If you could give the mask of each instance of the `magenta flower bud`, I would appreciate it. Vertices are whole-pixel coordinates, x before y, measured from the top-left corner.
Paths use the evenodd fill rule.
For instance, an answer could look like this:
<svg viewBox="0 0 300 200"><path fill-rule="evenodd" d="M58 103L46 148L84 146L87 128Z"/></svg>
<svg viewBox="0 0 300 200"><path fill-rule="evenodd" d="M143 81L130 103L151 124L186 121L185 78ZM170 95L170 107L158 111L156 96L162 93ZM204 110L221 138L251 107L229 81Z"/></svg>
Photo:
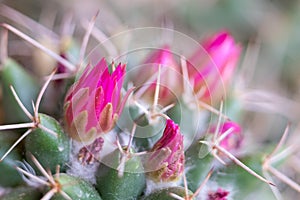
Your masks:
<svg viewBox="0 0 300 200"><path fill-rule="evenodd" d="M195 94L196 93L203 88L205 89L203 94L199 99L207 103L212 103L217 102L225 95L224 91L232 79L236 67L240 56L241 50L240 46L236 44L233 38L228 32L224 31L216 34L202 43L203 48L199 48L192 56L189 60L188 68L191 80L193 81L193 86Z"/></svg>
<svg viewBox="0 0 300 200"><path fill-rule="evenodd" d="M183 136L180 132L179 126L171 120L167 120L165 129L161 138L155 144L151 150L150 156L146 164L146 168L149 172L148 171L148 176L153 180L157 182L168 182L176 180L182 175L184 169L183 167L184 161L183 140Z"/></svg>
<svg viewBox="0 0 300 200"><path fill-rule="evenodd" d="M102 134L111 130L114 126L123 108L125 98L121 102L121 92L125 71L125 65L119 64L114 71L110 73L105 59L102 59L92 70L89 64L79 79L69 90L65 99L65 120L69 135L74 139L78 141L92 142Z"/></svg>
<svg viewBox="0 0 300 200"><path fill-rule="evenodd" d="M169 46L166 45L161 48L154 51L146 57L146 58L142 63L141 67L138 71L138 74L134 78L134 82L137 87L143 86L144 87L149 87L143 96L143 98L152 103L156 87L159 66L161 66L160 82L159 103L162 105L166 105L172 102L176 97L176 95L179 95L182 90L182 85L180 81L177 81L182 79L181 74L180 68L178 64L171 51Z"/></svg>
<svg viewBox="0 0 300 200"><path fill-rule="evenodd" d="M208 196L207 200L227 200L227 198L229 194L229 192L228 191L221 189L223 188L219 188L215 191L210 191L208 192Z"/></svg>
<svg viewBox="0 0 300 200"><path fill-rule="evenodd" d="M228 121L221 124L219 132L219 136L220 136L228 131L230 130L228 129L232 129L228 135L221 141L219 145L228 151L230 151L231 152L239 149L242 143L243 139L242 130L239 124L236 123L231 121ZM212 133L215 131L215 127L213 128L212 128L210 132Z"/></svg>

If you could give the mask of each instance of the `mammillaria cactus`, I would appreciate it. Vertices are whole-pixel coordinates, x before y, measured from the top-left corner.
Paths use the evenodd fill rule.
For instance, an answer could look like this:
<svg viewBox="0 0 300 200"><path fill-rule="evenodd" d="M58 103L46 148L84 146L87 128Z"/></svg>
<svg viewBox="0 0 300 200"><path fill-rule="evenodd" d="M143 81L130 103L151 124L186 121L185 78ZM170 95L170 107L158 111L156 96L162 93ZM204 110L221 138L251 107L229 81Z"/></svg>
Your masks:
<svg viewBox="0 0 300 200"><path fill-rule="evenodd" d="M298 124L297 102L266 91L252 88L260 86L259 82L251 85L249 80L256 76L254 68L258 48L254 44L245 45L246 39L230 26L210 35L200 43L184 34L169 28L155 28L147 27L123 31L125 27L117 18L127 12L110 3L99 15L108 21L99 22L96 14L88 23L84 6L78 11L75 7L72 13L62 12L62 18L53 19L54 27L50 30L50 21L46 26L27 17L20 12L5 5L0 5L0 14L10 19L10 24L3 22L0 49L1 73L0 108L0 199L34 199L130 200L212 200L251 199L258 196L263 199L299 199L290 190L300 191L300 185L296 182L299 162L297 138L287 142L289 132L299 130ZM287 104L293 105L296 113L287 118L290 123L271 123L265 116L266 111L278 112L285 117L292 113ZM23 39L28 43L24 53L29 59L22 60L18 55L25 45L14 49L16 44L23 45ZM262 137L263 133L275 134L274 127L286 128L279 141L280 135ZM192 22L184 25L192 35L201 35ZM45 47L41 38L47 38L55 48ZM14 42L12 33L21 38L21 42ZM174 20L175 28L180 27L181 20ZM163 24L168 27L172 24L167 20ZM69 45L71 41L82 45ZM39 56L43 51L48 57ZM207 26L207 32L215 28ZM118 16L111 10L118 10ZM73 5L81 7L81 2ZM266 127L260 132L263 123Z"/></svg>

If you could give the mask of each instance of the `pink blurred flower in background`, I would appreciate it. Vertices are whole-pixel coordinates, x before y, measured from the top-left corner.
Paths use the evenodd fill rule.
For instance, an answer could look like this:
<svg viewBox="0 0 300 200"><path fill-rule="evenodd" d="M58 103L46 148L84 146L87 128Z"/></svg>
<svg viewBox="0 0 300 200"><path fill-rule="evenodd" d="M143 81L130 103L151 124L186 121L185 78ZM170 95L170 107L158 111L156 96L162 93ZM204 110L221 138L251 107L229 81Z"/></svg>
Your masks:
<svg viewBox="0 0 300 200"><path fill-rule="evenodd" d="M219 131L219 136L223 136L221 135L226 134L228 135L221 141L219 145L228 151L232 152L238 150L240 147L242 143L243 139L242 130L239 124L235 122L231 121L227 121L222 124L221 125ZM210 131L212 133L214 133L216 129L216 127L212 127ZM228 134L226 133L229 132Z"/></svg>
<svg viewBox="0 0 300 200"><path fill-rule="evenodd" d="M78 80L69 90L65 99L65 120L69 135L74 139L80 141L91 142L103 134L111 130L114 126L118 118L122 111L125 102L128 96L128 93L121 101L121 91L125 74L125 65L119 64L111 74L104 58L92 69L91 65L88 65Z"/></svg>
<svg viewBox="0 0 300 200"><path fill-rule="evenodd" d="M151 150L150 156L146 164L146 168L149 172L148 174L151 179L157 182L168 182L176 180L182 175L184 168L184 157L183 140L183 136L180 132L179 126L172 121L171 119L167 120L165 129L162 136L155 144Z"/></svg>
<svg viewBox="0 0 300 200"><path fill-rule="evenodd" d="M142 63L140 68L138 72L134 78L134 82L137 87L148 87L147 91L146 91L142 97L148 101L153 102L154 92L155 94L155 88L157 80L159 66L161 66L160 83L159 104L166 105L172 102L176 99L176 95L180 94L182 90L181 78L180 65L179 67L178 62L175 58L173 53L168 45L164 45L164 46L151 52Z"/></svg>
<svg viewBox="0 0 300 200"><path fill-rule="evenodd" d="M215 191L210 191L208 192L208 196L207 200L227 200L229 193L229 192L221 188L219 188Z"/></svg>
<svg viewBox="0 0 300 200"><path fill-rule="evenodd" d="M205 40L202 44L203 48L197 49L195 53L188 59L188 66L189 76L192 81L195 94L196 93L202 93L199 97L200 100L205 102L211 104L218 102L225 95L225 91L233 77L236 68L238 63L241 51L240 45L236 44L234 39L227 31L222 31Z"/></svg>

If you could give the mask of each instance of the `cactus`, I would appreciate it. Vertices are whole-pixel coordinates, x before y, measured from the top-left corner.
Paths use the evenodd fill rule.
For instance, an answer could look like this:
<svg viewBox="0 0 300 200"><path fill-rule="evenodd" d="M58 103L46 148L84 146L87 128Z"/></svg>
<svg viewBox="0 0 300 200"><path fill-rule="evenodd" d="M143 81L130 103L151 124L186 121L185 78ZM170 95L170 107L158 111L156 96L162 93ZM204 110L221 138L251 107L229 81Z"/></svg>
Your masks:
<svg viewBox="0 0 300 200"><path fill-rule="evenodd" d="M300 193L300 184L283 170L292 169L288 161L291 156L294 163L299 163L297 156L298 145L295 141L287 142L288 132L296 129L292 123L288 124L279 141L263 145L259 148L250 148L257 140L251 133L251 113L242 106L255 107L264 106L268 109L274 109L272 98L279 97L271 93L246 90L245 78L240 67L245 46L236 40L230 32L222 30L210 35L199 43L181 33L167 29L146 28L126 31L108 38L97 26L97 14L87 23L81 22L86 34L82 39L70 30L72 25L63 20L62 25L65 35L60 35L7 6L0 4L0 9L8 18L15 16L11 24L2 23L1 48L1 98L3 119L0 126L0 190L0 199L68 199L94 200L123 199L150 200L154 199L209 200L252 199L254 194L265 199L284 199L291 196L283 191L282 185L287 185L292 190ZM36 61L32 69L27 62L17 62L11 51L7 51L11 36L8 31L33 46L30 58ZM38 36L32 37L15 28L22 24L17 16L25 18L23 26L36 28ZM44 37L53 42L54 48L47 47L40 41ZM174 41L164 40L165 34L174 34ZM94 36L99 42L89 39ZM46 65L39 68L42 62ZM80 46L74 45L82 41ZM95 47L92 51L89 45ZM294 171L300 170L294 167Z"/></svg>

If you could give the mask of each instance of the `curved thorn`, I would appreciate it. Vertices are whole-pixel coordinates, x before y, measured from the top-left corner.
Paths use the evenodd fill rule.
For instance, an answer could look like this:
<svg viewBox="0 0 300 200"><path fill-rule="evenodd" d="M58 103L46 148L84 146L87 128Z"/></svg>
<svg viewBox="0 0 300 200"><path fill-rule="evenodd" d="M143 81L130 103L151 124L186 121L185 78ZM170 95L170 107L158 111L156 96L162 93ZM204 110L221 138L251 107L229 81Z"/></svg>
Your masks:
<svg viewBox="0 0 300 200"><path fill-rule="evenodd" d="M3 63L7 60L8 54L7 55L8 43L8 30L4 30L6 29L2 30L1 38L0 47L1 52L0 57L0 62Z"/></svg>
<svg viewBox="0 0 300 200"><path fill-rule="evenodd" d="M170 117L163 113L156 113L150 116L153 118L154 118L158 116L162 117L167 120L171 119L170 118Z"/></svg>
<svg viewBox="0 0 300 200"><path fill-rule="evenodd" d="M29 112L21 101L16 92L13 86L11 85L10 84L10 88L15 99L20 107L27 116L32 120L33 120L33 117L30 112Z"/></svg>
<svg viewBox="0 0 300 200"><path fill-rule="evenodd" d="M279 153L269 158L269 162L271 163L275 163L283 159L292 154L299 149L299 148L298 144L294 144L286 148Z"/></svg>
<svg viewBox="0 0 300 200"><path fill-rule="evenodd" d="M60 74L55 74L51 79L52 81L57 80L67 79L75 76L74 75L73 73L58 73ZM43 78L46 80L48 80L50 76L47 76Z"/></svg>
<svg viewBox="0 0 300 200"><path fill-rule="evenodd" d="M277 152L283 145L286 140L286 138L287 138L290 126L290 123L288 123L282 136L279 142L274 149L269 155L268 157L270 158L273 157L274 154L277 153Z"/></svg>
<svg viewBox="0 0 300 200"><path fill-rule="evenodd" d="M2 157L0 160L1 163L6 157L19 143L28 135L32 132L32 129L27 130L15 143L14 143L9 149Z"/></svg>
<svg viewBox="0 0 300 200"><path fill-rule="evenodd" d="M2 4L0 6L0 14L5 17L11 20L12 20L19 25L20 25L30 30L38 31L39 33L40 34L49 36L51 38L58 39L58 35L54 32L37 22L33 20L29 17L10 7L6 5Z"/></svg>
<svg viewBox="0 0 300 200"><path fill-rule="evenodd" d="M125 153L128 154L130 150L132 143L135 133L137 125L136 123L133 123L132 132L131 130L130 139Z"/></svg>
<svg viewBox="0 0 300 200"><path fill-rule="evenodd" d="M221 135L220 136L217 140L216 143L218 144L222 141L230 134L234 131L234 128L232 127L227 130Z"/></svg>
<svg viewBox="0 0 300 200"><path fill-rule="evenodd" d="M202 107L207 110L210 111L210 112L223 117L225 120L230 120L230 118L218 110L208 104L207 104L204 102L200 100L196 103L198 103L200 107Z"/></svg>
<svg viewBox="0 0 300 200"><path fill-rule="evenodd" d="M61 194L64 199L68 200L72 200L72 199L67 193L62 190L60 190L59 193Z"/></svg>
<svg viewBox="0 0 300 200"><path fill-rule="evenodd" d="M38 128L39 128L49 133L55 137L57 138L58 136L58 134L52 130L47 128L47 127L44 126L40 124L38 124Z"/></svg>
<svg viewBox="0 0 300 200"><path fill-rule="evenodd" d="M169 193L170 196L178 200L185 200L185 199L178 195L174 193Z"/></svg>
<svg viewBox="0 0 300 200"><path fill-rule="evenodd" d="M147 109L148 108L146 108L138 102L139 101L134 100L134 104L138 107L147 115L151 114L150 113Z"/></svg>
<svg viewBox="0 0 300 200"><path fill-rule="evenodd" d="M200 192L208 181L212 174L214 170L213 166L208 173L204 180L198 188L191 197L188 198L192 199L195 198Z"/></svg>
<svg viewBox="0 0 300 200"><path fill-rule="evenodd" d="M83 39L80 50L79 55L78 66L83 62L83 60L85 53L86 49L91 33L96 21L96 19L99 13L99 9L96 14L93 17L89 23L88 28L87 27L86 32Z"/></svg>
<svg viewBox="0 0 300 200"><path fill-rule="evenodd" d="M218 156L216 152L213 150L211 151L213 152L211 152L214 157L222 164L226 166L227 165L226 162L221 159L220 156Z"/></svg>
<svg viewBox="0 0 300 200"><path fill-rule="evenodd" d="M17 170L30 178L31 178L40 183L47 186L50 186L50 184L37 176L34 175L24 170L19 167L16 167Z"/></svg>
<svg viewBox="0 0 300 200"><path fill-rule="evenodd" d="M127 101L127 100L132 93L134 91L135 87L133 87L129 89L126 94L123 98L123 99L121 103L118 107L116 112L117 112L119 116L124 107Z"/></svg>
<svg viewBox="0 0 300 200"><path fill-rule="evenodd" d="M151 88L152 83L156 80L158 72L157 72L153 74L149 79L145 81L143 86L138 88L139 89L135 92L134 97L134 99L138 99L141 98L144 93L146 93L147 90L150 86ZM161 74L165 73L167 70L166 66L165 68L164 68L161 70Z"/></svg>
<svg viewBox="0 0 300 200"><path fill-rule="evenodd" d="M153 105L152 109L155 109L158 103L159 95L160 87L161 71L161 64L159 64L158 69L157 79L156 80L156 84L154 96Z"/></svg>
<svg viewBox="0 0 300 200"><path fill-rule="evenodd" d="M221 120L221 115L219 115L219 116L216 129L214 134L213 141L216 141L219 134L221 124L222 118ZM224 104L223 99L220 104L219 114L220 113L224 112L223 111L223 102Z"/></svg>
<svg viewBox="0 0 300 200"><path fill-rule="evenodd" d="M67 60L63 58L51 50L45 47L38 42L32 38L26 35L17 29L8 24L2 23L1 26L9 30L17 35L31 44L36 47L43 51L51 57L55 59L58 62L62 64L68 68L69 70L74 71L76 70L76 67L71 63Z"/></svg>
<svg viewBox="0 0 300 200"><path fill-rule="evenodd" d="M283 182L285 183L298 192L300 192L300 185L298 184L294 181L288 177L284 174L279 171L271 166L269 166L268 169L268 171L272 173L275 176Z"/></svg>
<svg viewBox="0 0 300 200"><path fill-rule="evenodd" d="M176 104L177 103L172 103L172 104L165 106L167 107L162 108L160 112L163 113L167 112L169 110L175 106Z"/></svg>
<svg viewBox="0 0 300 200"><path fill-rule="evenodd" d="M45 177L47 178L52 185L55 185L56 184L52 176L50 176L47 172L35 157L31 154L31 158L33 162L39 170L44 176Z"/></svg>
<svg viewBox="0 0 300 200"><path fill-rule="evenodd" d="M37 118L38 116L38 112L41 101L42 98L51 80L53 76L56 72L57 69L54 69L53 71L46 82L44 84L38 96L36 101L35 108L34 116Z"/></svg>
<svg viewBox="0 0 300 200"><path fill-rule="evenodd" d="M91 35L102 44L110 56L115 57L118 55L118 52L116 47L110 40L100 29L95 26L92 30ZM89 22L87 21L82 21L81 24L83 27L84 28L87 30L89 26Z"/></svg>
<svg viewBox="0 0 300 200"><path fill-rule="evenodd" d="M36 125L35 124L31 122L29 123L14 124L6 125L0 125L0 131L3 130L17 129L26 128L32 128Z"/></svg>
<svg viewBox="0 0 300 200"><path fill-rule="evenodd" d="M189 89L189 87L187 85L187 81L189 80L189 76L187 66L187 62L185 57L183 56L181 56L180 59L181 65L182 75L183 75L182 77L184 92L185 93L189 94L192 93L191 89Z"/></svg>
<svg viewBox="0 0 300 200"><path fill-rule="evenodd" d="M54 188L52 189L45 194L41 200L49 200L53 197L56 192L57 194L57 190L58 189Z"/></svg>
<svg viewBox="0 0 300 200"><path fill-rule="evenodd" d="M185 193L185 197L188 197L189 196L188 192L188 188L186 175L184 171L183 173L183 178ZM185 166L184 167L185 169Z"/></svg>
<svg viewBox="0 0 300 200"><path fill-rule="evenodd" d="M229 152L227 150L220 146L216 146L215 148L216 148L221 152L224 154L231 160L239 166L246 170L247 172L264 182L273 186L275 186L275 184L267 180L255 172L235 157Z"/></svg>
<svg viewBox="0 0 300 200"><path fill-rule="evenodd" d="M272 191L274 195L277 200L283 200L282 196L280 192L277 187L273 187L270 185L269 184L271 191L272 189ZM267 171L263 170L263 175L269 180L273 182L274 182L271 176Z"/></svg>
<svg viewBox="0 0 300 200"><path fill-rule="evenodd" d="M55 178L58 179L59 179L60 173L60 165L57 165L56 168Z"/></svg>

